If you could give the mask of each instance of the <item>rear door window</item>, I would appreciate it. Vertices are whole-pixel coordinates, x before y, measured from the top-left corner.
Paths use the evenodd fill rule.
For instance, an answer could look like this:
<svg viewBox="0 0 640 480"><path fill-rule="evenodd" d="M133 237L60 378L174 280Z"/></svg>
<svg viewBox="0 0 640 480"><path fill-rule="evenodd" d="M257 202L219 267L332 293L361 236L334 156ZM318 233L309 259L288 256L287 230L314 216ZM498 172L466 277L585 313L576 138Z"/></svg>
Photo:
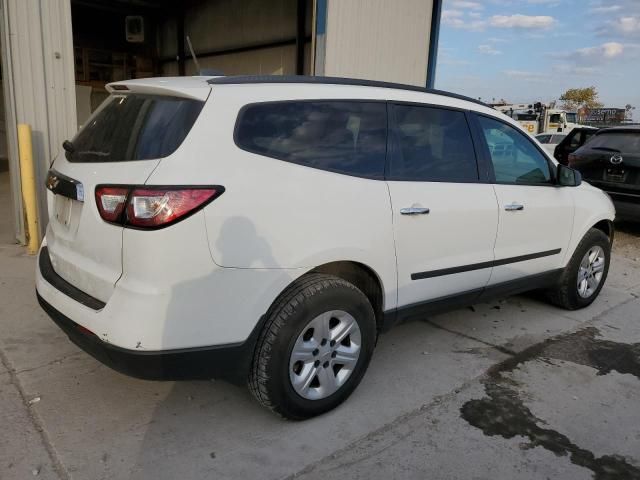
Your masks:
<svg viewBox="0 0 640 480"><path fill-rule="evenodd" d="M101 107L73 139L73 152L66 152L67 159L71 162L115 162L164 158L173 153L181 144L191 129L205 102L178 97L134 94L110 96Z"/></svg>
<svg viewBox="0 0 640 480"><path fill-rule="evenodd" d="M389 167L388 179L406 181L459 182L473 182L479 179L478 169L471 134L464 112L435 107L397 104L393 106L394 126L393 130L394 146Z"/></svg>
<svg viewBox="0 0 640 480"><path fill-rule="evenodd" d="M386 155L387 119L386 104L382 102L352 101L315 101L288 101L251 104L241 110L236 124L235 141L240 148L253 153L310 167L366 178L383 179Z"/></svg>

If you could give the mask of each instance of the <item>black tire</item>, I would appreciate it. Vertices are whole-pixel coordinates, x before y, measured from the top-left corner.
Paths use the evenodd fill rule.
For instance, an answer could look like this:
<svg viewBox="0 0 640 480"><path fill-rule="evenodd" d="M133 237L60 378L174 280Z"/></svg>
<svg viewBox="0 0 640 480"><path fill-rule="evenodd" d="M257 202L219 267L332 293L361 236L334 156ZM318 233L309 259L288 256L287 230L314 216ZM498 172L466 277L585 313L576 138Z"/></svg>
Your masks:
<svg viewBox="0 0 640 480"><path fill-rule="evenodd" d="M248 381L249 389L261 404L286 418L298 420L309 418L326 412L334 408L346 400L360 382L369 364L376 342L377 331L374 311L367 297L352 284L340 278L330 275L313 273L303 276L287 288L274 303L267 314L265 325L258 340ZM303 397L296 392L291 384L289 368L289 359L297 338L312 319L329 310L341 310L350 314L357 322L361 335L360 353L352 372L345 382L335 393L322 399L310 400Z"/></svg>
<svg viewBox="0 0 640 480"><path fill-rule="evenodd" d="M573 255L561 275L558 285L547 291L547 298L554 304L568 310L574 310L584 308L591 304L598 296L606 280L609 268L610 261L611 247L610 239L602 231L592 228L585 235L578 245ZM587 298L585 298L579 295L577 286L578 274L581 261L588 251L595 246L599 246L603 249L605 260L603 275L595 291Z"/></svg>

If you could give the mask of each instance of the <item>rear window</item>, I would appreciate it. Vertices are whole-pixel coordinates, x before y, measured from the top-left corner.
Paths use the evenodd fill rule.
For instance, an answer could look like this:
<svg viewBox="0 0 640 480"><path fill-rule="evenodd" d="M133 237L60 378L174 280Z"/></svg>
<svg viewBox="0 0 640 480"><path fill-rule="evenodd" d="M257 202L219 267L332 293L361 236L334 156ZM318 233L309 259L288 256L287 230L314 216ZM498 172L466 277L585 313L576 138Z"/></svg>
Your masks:
<svg viewBox="0 0 640 480"><path fill-rule="evenodd" d="M588 142L588 147L592 149L596 148L609 149L625 153L636 153L640 152L640 132L608 132L597 135Z"/></svg>
<svg viewBox="0 0 640 480"><path fill-rule="evenodd" d="M386 105L381 102L338 101L283 101L247 105L241 112L236 125L235 140L239 147L250 152L306 166L360 177L380 179L384 178L387 126Z"/></svg>
<svg viewBox="0 0 640 480"><path fill-rule="evenodd" d="M72 162L115 162L164 158L173 153L181 144L192 127L205 103L197 100L166 96L129 94L110 96L96 113L78 133L73 140L73 152L66 152L67 159Z"/></svg>

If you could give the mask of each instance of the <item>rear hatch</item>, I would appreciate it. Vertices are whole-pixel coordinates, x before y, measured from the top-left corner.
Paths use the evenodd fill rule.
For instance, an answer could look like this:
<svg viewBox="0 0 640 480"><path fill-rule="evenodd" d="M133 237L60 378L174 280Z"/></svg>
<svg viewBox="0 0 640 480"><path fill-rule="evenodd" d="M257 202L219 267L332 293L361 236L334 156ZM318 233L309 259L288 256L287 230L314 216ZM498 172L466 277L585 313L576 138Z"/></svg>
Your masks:
<svg viewBox="0 0 640 480"><path fill-rule="evenodd" d="M84 292L106 303L122 273L122 245L123 227L108 223L101 218L96 202L95 191L97 185L143 185L162 159L174 154L185 138L196 120L210 91L205 79L182 79L175 80L178 85L171 88L171 79L155 79L120 82L109 86L111 94L65 148L65 154L59 156L52 166L47 182L49 190L49 225L47 231L47 246L53 267L57 274Z"/></svg>
<svg viewBox="0 0 640 480"><path fill-rule="evenodd" d="M605 131L597 135L575 153L571 158L571 165L580 170L584 179L597 186L611 192L629 192L640 194L640 130L622 129L620 130Z"/></svg>

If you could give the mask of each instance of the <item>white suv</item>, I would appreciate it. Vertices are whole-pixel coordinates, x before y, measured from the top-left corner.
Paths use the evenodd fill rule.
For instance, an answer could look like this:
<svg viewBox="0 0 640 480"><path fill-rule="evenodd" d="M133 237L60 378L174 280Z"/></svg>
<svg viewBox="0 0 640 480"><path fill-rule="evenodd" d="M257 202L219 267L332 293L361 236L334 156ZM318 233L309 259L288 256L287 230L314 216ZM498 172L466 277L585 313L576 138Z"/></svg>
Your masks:
<svg viewBox="0 0 640 480"><path fill-rule="evenodd" d="M580 181L579 173L555 163L514 121L479 102L453 94L393 84L334 78L300 77L195 77L134 80L110 84L110 96L54 162L48 177L50 223L39 256L36 281L39 303L76 344L115 369L142 378L223 378L248 385L259 401L288 418L305 418L325 412L345 400L361 380L372 355L378 333L406 318L533 289L546 289L552 301L570 310L587 306L596 298L607 277L615 211L606 194Z"/></svg>

